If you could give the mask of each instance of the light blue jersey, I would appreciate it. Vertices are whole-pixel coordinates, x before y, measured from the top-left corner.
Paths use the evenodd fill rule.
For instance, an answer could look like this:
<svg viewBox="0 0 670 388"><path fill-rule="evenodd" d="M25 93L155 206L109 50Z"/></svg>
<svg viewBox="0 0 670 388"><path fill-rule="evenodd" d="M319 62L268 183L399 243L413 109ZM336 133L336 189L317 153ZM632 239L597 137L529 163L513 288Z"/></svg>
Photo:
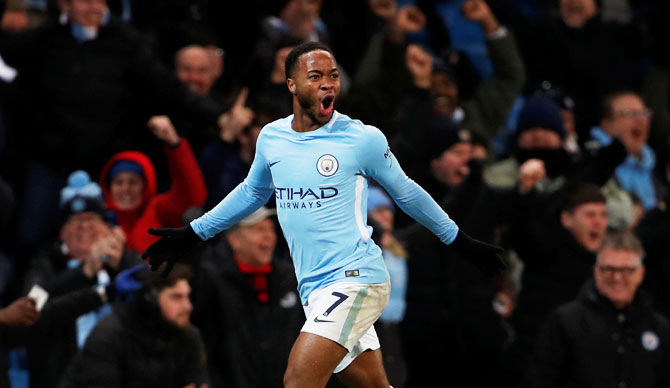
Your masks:
<svg viewBox="0 0 670 388"><path fill-rule="evenodd" d="M388 147L388 142L380 130L352 119L335 111L330 121L322 127L310 132L298 133L291 128L293 115L266 125L259 135L255 157L247 178L213 209L201 217L191 222L191 227L203 239L207 239L235 224L264 204L274 192L276 200L278 219L289 247L296 271L302 303L306 304L310 293L314 290L342 280L371 284L389 281L389 277L380 249L371 239L372 228L367 225L367 199L368 179L372 178L384 187L400 208L428 228L447 244L451 244L458 232L458 227L424 190L406 176Z"/></svg>

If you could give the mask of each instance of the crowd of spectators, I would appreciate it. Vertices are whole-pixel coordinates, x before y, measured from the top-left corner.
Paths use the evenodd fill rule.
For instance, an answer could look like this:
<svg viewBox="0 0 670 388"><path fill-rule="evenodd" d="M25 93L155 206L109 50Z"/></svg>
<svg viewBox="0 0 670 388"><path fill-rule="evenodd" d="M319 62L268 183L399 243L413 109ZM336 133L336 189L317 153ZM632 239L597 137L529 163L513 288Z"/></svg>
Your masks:
<svg viewBox="0 0 670 388"><path fill-rule="evenodd" d="M665 0L252 0L233 2L198 0L0 0L0 387L155 386L182 388L281 387L288 354L304 320L287 246L276 221L274 199L224 234L191 250L193 267L177 266L168 279L149 274L138 256L157 238L146 233L148 228L179 227L213 207L245 178L255 154L255 142L264 125L292 113L292 98L285 83L284 60L292 47L309 40L327 44L336 54L342 86L336 110L382 130L405 172L429 192L454 221L475 238L504 247L505 273L491 280L396 207L380 187L370 186L367 218L391 275L392 292L387 309L376 324L389 381L395 388L435 386L514 387L670 387L670 22L670 3ZM49 294L45 305L31 291L36 284Z"/></svg>

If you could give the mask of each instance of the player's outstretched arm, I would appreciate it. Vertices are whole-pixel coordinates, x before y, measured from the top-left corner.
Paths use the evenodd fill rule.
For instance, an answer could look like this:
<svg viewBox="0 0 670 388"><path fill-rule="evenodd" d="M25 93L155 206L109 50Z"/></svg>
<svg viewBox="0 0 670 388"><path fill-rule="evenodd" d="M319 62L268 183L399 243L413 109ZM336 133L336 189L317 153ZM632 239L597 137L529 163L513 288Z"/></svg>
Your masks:
<svg viewBox="0 0 670 388"><path fill-rule="evenodd" d="M362 168L367 175L372 177L382 185L402 210L430 230L446 244L454 247L464 258L469 260L488 277L501 273L505 267L498 255L502 252L501 248L474 239L469 236L458 227L428 193L406 175L389 149L386 139L378 129L372 127L368 127L366 146L367 152L360 152L358 158Z"/></svg>
<svg viewBox="0 0 670 388"><path fill-rule="evenodd" d="M142 255L143 260L149 258L149 262L152 271L156 271L164 261L168 263L161 275L165 277L168 275L178 260L182 259L197 243L202 241L189 225L181 228L176 228L148 229L149 234L161 237L161 238L148 247Z"/></svg>

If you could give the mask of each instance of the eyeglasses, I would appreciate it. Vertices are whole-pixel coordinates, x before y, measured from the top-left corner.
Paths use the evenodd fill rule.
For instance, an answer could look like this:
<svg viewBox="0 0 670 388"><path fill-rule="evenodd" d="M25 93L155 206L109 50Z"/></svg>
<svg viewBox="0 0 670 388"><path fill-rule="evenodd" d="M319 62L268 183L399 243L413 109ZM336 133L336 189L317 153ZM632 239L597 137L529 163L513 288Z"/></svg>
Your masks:
<svg viewBox="0 0 670 388"><path fill-rule="evenodd" d="M625 118L635 119L636 118L642 117L650 121L653 116L653 110L649 109L645 109L640 111L638 110L625 109L623 110L612 113L614 117Z"/></svg>
<svg viewBox="0 0 670 388"><path fill-rule="evenodd" d="M603 265L604 266L596 266L596 268L602 275L607 276L613 276L618 273L624 276L629 276L635 273L640 266L639 265L635 266L624 266L620 267Z"/></svg>

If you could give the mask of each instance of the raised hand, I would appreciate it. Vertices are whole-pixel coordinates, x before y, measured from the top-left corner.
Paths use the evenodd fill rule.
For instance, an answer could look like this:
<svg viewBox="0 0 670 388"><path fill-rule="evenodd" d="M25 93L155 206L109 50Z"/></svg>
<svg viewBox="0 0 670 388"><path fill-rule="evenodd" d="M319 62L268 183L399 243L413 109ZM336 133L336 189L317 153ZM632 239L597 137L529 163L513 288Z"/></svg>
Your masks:
<svg viewBox="0 0 670 388"><path fill-rule="evenodd" d="M412 74L415 86L422 89L428 89L431 85L432 59L430 55L419 46L415 44L411 44L407 47L406 54L406 65L411 74Z"/></svg>
<svg viewBox="0 0 670 388"><path fill-rule="evenodd" d="M383 20L390 23L393 22L396 16L397 9L397 5L395 0L369 0L369 4L372 11L379 17Z"/></svg>
<svg viewBox="0 0 670 388"><path fill-rule="evenodd" d="M253 111L245 106L246 100L248 96L248 88L242 88L233 105L230 110L219 117L220 136L222 140L229 143L234 141L244 128L252 122L254 115Z"/></svg>
<svg viewBox="0 0 670 388"><path fill-rule="evenodd" d="M460 229L455 240L450 245L460 253L463 257L471 262L487 277L492 277L503 272L505 265L502 261L499 256L504 250L500 247L488 244L472 238Z"/></svg>
<svg viewBox="0 0 670 388"><path fill-rule="evenodd" d="M411 33L420 31L426 24L426 17L421 10L417 7L413 5L407 5L400 8L397 13L395 22L396 26L402 30L402 31Z"/></svg>
<svg viewBox="0 0 670 388"><path fill-rule="evenodd" d="M480 23L486 34L494 33L499 27L499 24L486 2L483 0L469 0L464 2L461 8L461 11L464 17L469 20L475 22Z"/></svg>
<svg viewBox="0 0 670 388"><path fill-rule="evenodd" d="M543 161L538 159L529 159L521 165L520 172L519 189L521 193L526 193L533 189L539 180L540 180L546 176L546 169Z"/></svg>
<svg viewBox="0 0 670 388"><path fill-rule="evenodd" d="M161 275L165 277L169 274L177 261L183 258L197 243L202 241L189 225L181 228L175 228L149 229L148 233L152 235L162 237L148 247L142 255L143 260L149 258L149 262L152 271L155 271L161 266L163 262L167 262L167 266Z"/></svg>
<svg viewBox="0 0 670 388"><path fill-rule="evenodd" d="M159 116L155 116L151 117L147 124L148 127L157 138L162 141L172 146L177 146L180 142L180 137L168 116L163 115Z"/></svg>

